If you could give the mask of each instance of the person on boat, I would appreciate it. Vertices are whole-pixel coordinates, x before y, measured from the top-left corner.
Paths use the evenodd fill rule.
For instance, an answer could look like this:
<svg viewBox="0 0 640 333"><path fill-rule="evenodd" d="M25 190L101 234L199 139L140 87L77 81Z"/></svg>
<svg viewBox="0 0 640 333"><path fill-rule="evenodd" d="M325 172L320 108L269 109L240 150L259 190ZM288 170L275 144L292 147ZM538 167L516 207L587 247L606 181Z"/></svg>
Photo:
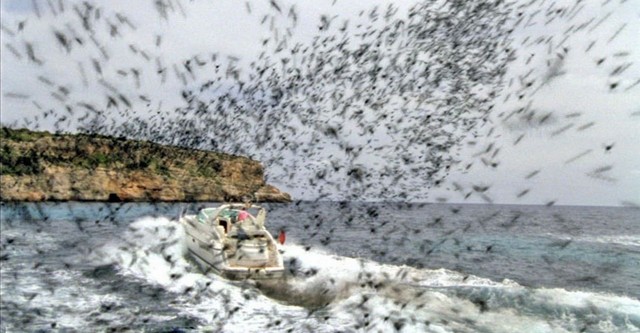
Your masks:
<svg viewBox="0 0 640 333"><path fill-rule="evenodd" d="M238 214L237 222L241 222L249 216L249 213L247 212L245 207L243 207Z"/></svg>

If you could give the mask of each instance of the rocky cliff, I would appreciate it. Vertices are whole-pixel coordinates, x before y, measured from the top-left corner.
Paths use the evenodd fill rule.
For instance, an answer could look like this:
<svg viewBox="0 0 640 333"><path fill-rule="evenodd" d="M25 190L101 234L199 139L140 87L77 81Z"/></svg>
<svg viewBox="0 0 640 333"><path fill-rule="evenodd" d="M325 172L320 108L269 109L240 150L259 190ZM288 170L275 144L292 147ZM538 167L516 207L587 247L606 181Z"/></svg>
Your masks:
<svg viewBox="0 0 640 333"><path fill-rule="evenodd" d="M91 135L62 135L11 129L3 127L0 132L0 200L5 201L228 201L240 201L249 198L257 202L287 202L291 200L289 195L264 182L264 170L260 162L244 157L212 152L160 145L154 143Z"/></svg>

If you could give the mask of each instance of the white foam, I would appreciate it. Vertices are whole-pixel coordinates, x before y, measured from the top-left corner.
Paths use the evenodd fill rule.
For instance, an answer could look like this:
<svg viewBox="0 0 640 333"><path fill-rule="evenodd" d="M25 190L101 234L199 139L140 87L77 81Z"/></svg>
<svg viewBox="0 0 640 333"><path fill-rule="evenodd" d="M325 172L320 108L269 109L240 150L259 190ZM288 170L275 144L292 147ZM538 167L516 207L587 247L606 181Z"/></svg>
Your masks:
<svg viewBox="0 0 640 333"><path fill-rule="evenodd" d="M85 286L89 281L77 271L59 271L52 272L48 279L44 279L36 271L31 274L22 274L21 278L15 281L16 285L11 286L15 290L20 290L20 296L3 293L2 298L17 298L21 304L27 304L24 309L41 309L42 315L32 324L47 327L52 323L56 323L57 327L63 327L79 329L92 327L91 318L87 315L94 313L103 318L117 320L120 313L99 313L101 305L106 303L113 304L119 304L123 300L118 296L113 294L105 295L98 295ZM27 294L36 295L31 299L24 299ZM24 327L16 330L21 331Z"/></svg>
<svg viewBox="0 0 640 333"><path fill-rule="evenodd" d="M580 237L576 238L577 241L590 242L594 243L609 244L616 244L625 246L636 247L640 247L640 235L603 235L601 236L590 236Z"/></svg>
<svg viewBox="0 0 640 333"><path fill-rule="evenodd" d="M640 302L625 297L584 292L571 292L561 289L529 289L509 280L498 282L445 269L432 270L382 264L364 259L341 257L319 248L307 249L303 246L291 243L281 247L285 261L295 263L291 268L297 274L288 280L288 286L297 297L314 297L321 295L328 297L329 305L311 316L307 309L271 299L252 288L244 288L241 283L228 281L213 274L205 275L197 271L184 256L183 230L177 223L166 219L145 218L133 223L120 239L106 244L95 253L103 256L98 262L116 264L123 276L141 279L176 294L176 310L201 319L205 324L200 330L236 332L283 331L291 328L295 331L312 329L317 332L330 332L336 329L395 331L397 325L403 326L403 332L469 332L480 331L503 332L525 331L530 332L574 332L583 328L585 316L590 315L591 325L605 331L633 332L639 329ZM165 259L170 255L171 261Z"/></svg>

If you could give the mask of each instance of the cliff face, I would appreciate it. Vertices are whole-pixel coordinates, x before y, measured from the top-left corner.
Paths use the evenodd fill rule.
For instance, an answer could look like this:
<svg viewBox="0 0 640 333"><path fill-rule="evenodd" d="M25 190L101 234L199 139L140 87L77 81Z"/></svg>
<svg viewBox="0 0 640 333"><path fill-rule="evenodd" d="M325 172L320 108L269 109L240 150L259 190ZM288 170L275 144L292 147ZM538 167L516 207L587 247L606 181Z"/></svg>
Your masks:
<svg viewBox="0 0 640 333"><path fill-rule="evenodd" d="M245 157L160 145L148 142L132 141L107 137L80 135L54 135L44 132L36 132L3 128L0 132L0 200L5 201L43 201L47 200L66 201L72 200L83 201L241 201L246 198L262 202L287 202L291 200L290 196L265 183L263 166L258 162Z"/></svg>

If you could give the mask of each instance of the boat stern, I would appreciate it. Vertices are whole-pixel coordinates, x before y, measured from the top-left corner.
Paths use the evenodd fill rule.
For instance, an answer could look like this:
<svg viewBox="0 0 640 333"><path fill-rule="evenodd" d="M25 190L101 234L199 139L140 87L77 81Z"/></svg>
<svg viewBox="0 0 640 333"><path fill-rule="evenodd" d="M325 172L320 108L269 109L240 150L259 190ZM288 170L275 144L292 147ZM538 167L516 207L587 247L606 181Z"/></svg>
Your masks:
<svg viewBox="0 0 640 333"><path fill-rule="evenodd" d="M233 267L229 267L221 269L220 274L224 277L231 280L253 279L255 280L272 279L276 279L284 277L284 267L273 267L255 268Z"/></svg>

